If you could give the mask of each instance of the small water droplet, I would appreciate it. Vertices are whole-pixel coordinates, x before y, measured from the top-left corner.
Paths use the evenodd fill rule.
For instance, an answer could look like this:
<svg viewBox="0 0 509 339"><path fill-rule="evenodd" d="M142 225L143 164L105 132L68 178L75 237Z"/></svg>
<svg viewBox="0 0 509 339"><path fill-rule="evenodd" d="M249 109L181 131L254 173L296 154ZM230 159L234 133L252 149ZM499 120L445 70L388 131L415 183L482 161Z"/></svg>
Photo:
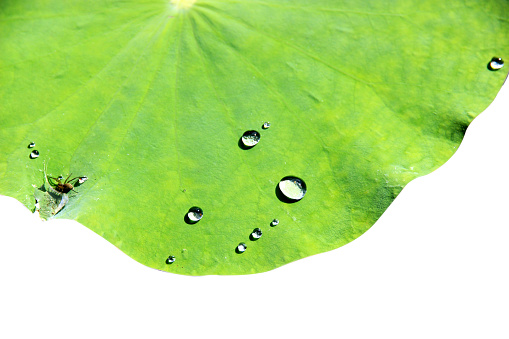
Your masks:
<svg viewBox="0 0 509 339"><path fill-rule="evenodd" d="M35 147L35 142L30 142L28 146L28 148L32 148Z"/></svg>
<svg viewBox="0 0 509 339"><path fill-rule="evenodd" d="M255 228L251 234L251 237L254 239L258 239L262 236L262 232L260 228Z"/></svg>
<svg viewBox="0 0 509 339"><path fill-rule="evenodd" d="M63 178L63 177L61 174L60 176L56 178L59 180L62 180Z"/></svg>
<svg viewBox="0 0 509 339"><path fill-rule="evenodd" d="M247 247L245 243L239 243L239 244L236 249L236 250L238 253L242 253L245 252L246 248L247 250Z"/></svg>
<svg viewBox="0 0 509 339"><path fill-rule="evenodd" d="M499 57L493 57L488 66L489 69L493 71L495 71L501 69L504 65L504 61Z"/></svg>
<svg viewBox="0 0 509 339"><path fill-rule="evenodd" d="M292 176L282 178L278 185L279 192L285 197L291 201L288 202L293 202L301 200L303 198L307 191L305 182L302 179Z"/></svg>
<svg viewBox="0 0 509 339"><path fill-rule="evenodd" d="M78 182L79 184L83 184L84 182L88 180L88 177L84 176L83 177L79 177Z"/></svg>
<svg viewBox="0 0 509 339"><path fill-rule="evenodd" d="M203 211L201 208L197 207L193 207L191 208L190 208L187 214L187 217L191 223L195 223L199 221L203 216Z"/></svg>
<svg viewBox="0 0 509 339"><path fill-rule="evenodd" d="M30 158L33 159L38 158L39 156L39 151L35 150L30 153Z"/></svg>
<svg viewBox="0 0 509 339"><path fill-rule="evenodd" d="M175 262L175 256L169 256L166 261L167 264L173 264L171 263Z"/></svg>
<svg viewBox="0 0 509 339"><path fill-rule="evenodd" d="M244 132L244 133L242 137L242 141L245 146L248 147L252 147L256 145L259 141L260 140L260 136L259 132L252 130Z"/></svg>
<svg viewBox="0 0 509 339"><path fill-rule="evenodd" d="M277 226L279 224L279 220L277 219L273 219L272 223L271 221L271 226Z"/></svg>
<svg viewBox="0 0 509 339"><path fill-rule="evenodd" d="M264 129L268 129L270 126L270 122L265 122L262 127Z"/></svg>

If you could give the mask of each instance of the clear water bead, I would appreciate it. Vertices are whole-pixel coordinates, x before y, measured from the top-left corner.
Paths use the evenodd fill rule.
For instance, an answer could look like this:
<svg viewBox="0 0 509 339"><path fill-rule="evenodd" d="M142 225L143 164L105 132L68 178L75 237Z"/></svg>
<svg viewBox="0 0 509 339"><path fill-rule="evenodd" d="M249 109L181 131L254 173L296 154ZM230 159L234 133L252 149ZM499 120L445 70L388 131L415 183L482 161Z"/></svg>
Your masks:
<svg viewBox="0 0 509 339"><path fill-rule="evenodd" d="M247 147L252 147L256 145L259 142L260 138L260 133L256 131L252 130L251 131L247 131L243 133L242 140L243 144Z"/></svg>
<svg viewBox="0 0 509 339"><path fill-rule="evenodd" d="M260 228L255 228L251 234L252 238L257 239L258 239L262 236L262 232Z"/></svg>
<svg viewBox="0 0 509 339"><path fill-rule="evenodd" d="M192 222L198 222L203 216L203 212L201 208L197 207L194 207L190 208L187 214L188 219Z"/></svg>
<svg viewBox="0 0 509 339"><path fill-rule="evenodd" d="M305 182L301 179L296 177L284 177L279 183L279 189L283 195L289 199L297 201L302 199L306 193L306 186Z"/></svg>
<svg viewBox="0 0 509 339"><path fill-rule="evenodd" d="M237 251L240 253L246 252L244 251L248 248L247 247L245 243L241 243L237 246Z"/></svg>
<svg viewBox="0 0 509 339"><path fill-rule="evenodd" d="M272 223L271 221L271 226L277 226L279 224L279 220L277 219L273 219Z"/></svg>
<svg viewBox="0 0 509 339"><path fill-rule="evenodd" d="M501 69L504 65L504 60L503 62L502 58L497 57L493 57L489 64L490 71L491 70L497 70Z"/></svg>
<svg viewBox="0 0 509 339"><path fill-rule="evenodd" d="M57 177L58 180L62 180L63 178L63 176L61 175Z"/></svg>
<svg viewBox="0 0 509 339"><path fill-rule="evenodd" d="M265 122L262 127L264 129L268 129L270 126L270 122Z"/></svg>
<svg viewBox="0 0 509 339"><path fill-rule="evenodd" d="M35 147L35 142L30 142L28 146L28 148L32 148Z"/></svg>
<svg viewBox="0 0 509 339"><path fill-rule="evenodd" d="M81 184L82 184L89 179L87 178L89 177L84 176L83 177L79 177L78 179L78 183Z"/></svg>
<svg viewBox="0 0 509 339"><path fill-rule="evenodd" d="M169 256L166 261L167 264L173 264L171 263L175 262L175 256Z"/></svg>
<svg viewBox="0 0 509 339"><path fill-rule="evenodd" d="M33 159L38 158L39 156L39 151L35 150L30 153L30 158Z"/></svg>

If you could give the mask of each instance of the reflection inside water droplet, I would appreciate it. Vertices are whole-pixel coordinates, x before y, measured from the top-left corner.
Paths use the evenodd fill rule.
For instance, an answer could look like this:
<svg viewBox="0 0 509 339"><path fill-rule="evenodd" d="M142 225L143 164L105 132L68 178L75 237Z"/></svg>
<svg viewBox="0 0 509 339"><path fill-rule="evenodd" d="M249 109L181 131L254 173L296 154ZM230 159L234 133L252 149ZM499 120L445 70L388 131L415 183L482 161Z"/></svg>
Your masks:
<svg viewBox="0 0 509 339"><path fill-rule="evenodd" d="M262 232L260 228L255 228L251 234L251 237L254 239L258 239L262 236Z"/></svg>
<svg viewBox="0 0 509 339"><path fill-rule="evenodd" d="M244 133L241 139L242 139L242 143L247 147L252 147L256 145L259 141L260 140L260 136L259 132L252 130L250 131L248 131L244 132Z"/></svg>
<svg viewBox="0 0 509 339"><path fill-rule="evenodd" d="M175 262L175 256L169 256L166 261L167 264L173 264L171 263Z"/></svg>
<svg viewBox="0 0 509 339"><path fill-rule="evenodd" d="M35 150L30 153L30 158L33 159L38 158L39 156L39 151Z"/></svg>
<svg viewBox="0 0 509 339"><path fill-rule="evenodd" d="M268 129L270 126L270 122L265 122L262 127L264 129Z"/></svg>
<svg viewBox="0 0 509 339"><path fill-rule="evenodd" d="M271 221L271 226L277 226L279 224L279 220L277 219L273 219L272 223Z"/></svg>
<svg viewBox="0 0 509 339"><path fill-rule="evenodd" d="M247 247L245 243L241 243L237 246L236 251L239 253L241 253L246 252L244 251L248 248Z"/></svg>
<svg viewBox="0 0 509 339"><path fill-rule="evenodd" d="M281 180L278 185L279 190L285 197L291 201L298 201L303 198L307 191L305 182L301 178L293 177L289 176L282 179Z"/></svg>
<svg viewBox="0 0 509 339"><path fill-rule="evenodd" d="M495 71L500 69L504 66L504 62L502 59L502 58L497 57L493 57L488 66L489 69Z"/></svg>
<svg viewBox="0 0 509 339"><path fill-rule="evenodd" d="M28 148L32 148L35 147L35 142L30 142L28 146Z"/></svg>
<svg viewBox="0 0 509 339"><path fill-rule="evenodd" d="M187 218L193 223L195 223L199 221L203 216L203 212L201 208L197 207L193 207L191 208L190 208L187 214Z"/></svg>

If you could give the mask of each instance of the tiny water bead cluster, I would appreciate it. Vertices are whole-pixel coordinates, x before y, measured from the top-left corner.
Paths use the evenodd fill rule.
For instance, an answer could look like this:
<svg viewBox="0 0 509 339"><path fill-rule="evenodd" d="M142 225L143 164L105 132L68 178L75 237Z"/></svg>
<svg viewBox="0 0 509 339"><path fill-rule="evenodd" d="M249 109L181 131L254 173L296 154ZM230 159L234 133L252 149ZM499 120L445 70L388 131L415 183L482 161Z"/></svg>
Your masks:
<svg viewBox="0 0 509 339"><path fill-rule="evenodd" d="M39 151L37 150L33 150L30 154L30 156L29 154L30 159L34 159L39 157ZM29 150L30 149L35 147L35 142L30 142L28 146Z"/></svg>
<svg viewBox="0 0 509 339"><path fill-rule="evenodd" d="M241 141L244 149L248 149L254 147L260 140L261 136L259 132L255 130L249 130L244 132L241 138ZM266 130L266 129L270 128L270 122L263 122L262 129Z"/></svg>
<svg viewBox="0 0 509 339"><path fill-rule="evenodd" d="M305 195L307 190L305 182L300 178L293 176L286 176L280 180L276 189L278 198L283 202L291 203L301 200ZM259 143L261 136L259 132L254 130L247 130L241 137L240 142L242 143L241 148L246 149L252 148ZM203 218L204 214L203 210L200 207L194 206L189 209L184 218L185 222L189 224L196 224ZM256 228L249 234L249 239L252 241L256 241L262 237L263 233L262 228ZM235 252L239 254L244 253L247 248L246 242L241 242L235 247ZM166 264L172 264L176 261L176 256L170 255L166 260ZM271 228L276 226L280 223L278 219L273 219L270 223ZM270 128L270 123L265 121L261 128L265 130Z"/></svg>

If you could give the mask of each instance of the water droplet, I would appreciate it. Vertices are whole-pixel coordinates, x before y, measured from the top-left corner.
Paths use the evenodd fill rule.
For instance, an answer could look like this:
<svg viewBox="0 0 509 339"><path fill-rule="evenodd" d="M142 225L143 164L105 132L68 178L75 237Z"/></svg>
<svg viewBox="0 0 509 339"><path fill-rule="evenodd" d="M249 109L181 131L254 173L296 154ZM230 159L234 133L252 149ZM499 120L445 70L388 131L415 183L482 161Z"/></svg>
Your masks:
<svg viewBox="0 0 509 339"><path fill-rule="evenodd" d="M489 69L495 71L501 69L504 65L504 61L499 57L493 57L488 66Z"/></svg>
<svg viewBox="0 0 509 339"><path fill-rule="evenodd" d="M190 223L195 223L199 221L203 216L203 211L201 208L197 207L194 207L190 208L186 216Z"/></svg>
<svg viewBox="0 0 509 339"><path fill-rule="evenodd" d="M265 122L262 127L264 129L268 129L270 126L270 122Z"/></svg>
<svg viewBox="0 0 509 339"><path fill-rule="evenodd" d="M251 238L255 240L260 238L262 236L262 232L260 228L255 228L251 234Z"/></svg>
<svg viewBox="0 0 509 339"><path fill-rule="evenodd" d="M276 193L282 193L282 196L278 194L278 198L283 201L288 202L293 202L298 201L302 199L306 193L306 186L305 182L301 179L293 176L284 177L279 183L278 188L279 192Z"/></svg>
<svg viewBox="0 0 509 339"><path fill-rule="evenodd" d="M272 223L271 221L271 226L277 226L279 224L279 220L277 219L273 219Z"/></svg>
<svg viewBox="0 0 509 339"><path fill-rule="evenodd" d="M260 140L260 136L259 132L252 130L244 132L244 133L241 139L242 139L243 144L247 147L252 147L256 145L259 141Z"/></svg>
<svg viewBox="0 0 509 339"><path fill-rule="evenodd" d="M38 158L39 156L39 151L35 150L30 153L30 158L33 159Z"/></svg>
<svg viewBox="0 0 509 339"><path fill-rule="evenodd" d="M173 264L171 263L175 262L175 256L169 256L166 261L167 264Z"/></svg>
<svg viewBox="0 0 509 339"><path fill-rule="evenodd" d="M60 176L56 178L59 180L62 180L63 178L63 177L61 174Z"/></svg>
<svg viewBox="0 0 509 339"><path fill-rule="evenodd" d="M32 148L35 147L35 142L30 142L28 146L28 148Z"/></svg>
<svg viewBox="0 0 509 339"><path fill-rule="evenodd" d="M83 184L84 182L88 180L88 177L84 176L83 177L79 177L78 182L79 184Z"/></svg>
<svg viewBox="0 0 509 339"><path fill-rule="evenodd" d="M245 243L239 243L239 244L236 249L237 254L238 253L242 253L246 251L247 247Z"/></svg>

